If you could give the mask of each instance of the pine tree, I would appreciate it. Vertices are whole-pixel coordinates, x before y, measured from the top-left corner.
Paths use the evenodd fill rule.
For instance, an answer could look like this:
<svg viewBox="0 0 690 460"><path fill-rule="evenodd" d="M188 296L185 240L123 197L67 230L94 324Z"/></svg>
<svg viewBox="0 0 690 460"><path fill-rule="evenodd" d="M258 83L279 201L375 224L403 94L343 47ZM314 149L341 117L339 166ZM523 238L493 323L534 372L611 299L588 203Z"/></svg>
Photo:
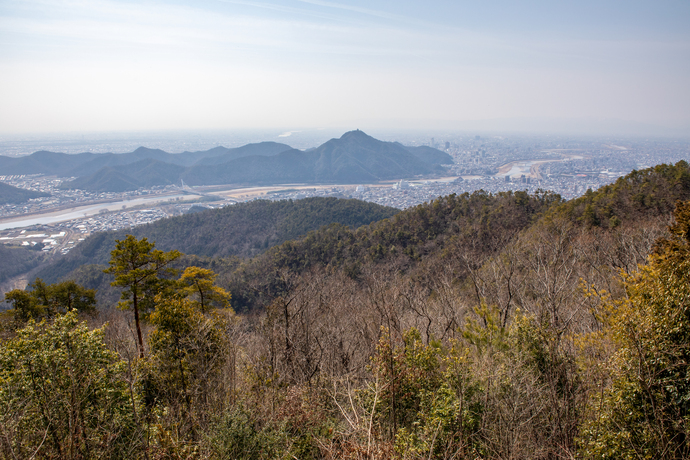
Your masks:
<svg viewBox="0 0 690 460"><path fill-rule="evenodd" d="M147 238L138 239L131 235L127 235L125 239L116 241L116 248L111 253L110 267L103 272L116 276L112 286L124 287L119 307L126 310L131 308L134 314L140 358L144 357L144 344L141 329L141 315L153 309L155 296L174 283L170 280L160 277L160 275L175 272L168 266L183 254L175 250L167 252L154 249L156 243L148 242Z"/></svg>

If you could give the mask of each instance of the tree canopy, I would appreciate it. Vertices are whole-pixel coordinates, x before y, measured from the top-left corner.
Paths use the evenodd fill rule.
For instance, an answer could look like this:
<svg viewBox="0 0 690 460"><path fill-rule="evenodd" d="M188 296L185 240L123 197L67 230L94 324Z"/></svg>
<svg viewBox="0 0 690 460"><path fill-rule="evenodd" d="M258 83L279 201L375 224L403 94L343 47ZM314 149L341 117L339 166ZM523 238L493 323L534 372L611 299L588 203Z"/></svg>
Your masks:
<svg viewBox="0 0 690 460"><path fill-rule="evenodd" d="M104 328L89 330L86 324L78 320L76 311L72 310L55 318L52 324L31 322L0 348L0 450L4 458L51 458L72 459L95 458L128 458L137 447L137 427L132 416L132 400L123 376L124 364L115 352L108 349L104 342Z"/></svg>
<svg viewBox="0 0 690 460"><path fill-rule="evenodd" d="M120 308L127 310L131 308L134 313L140 357L144 355L144 343L140 323L140 315L153 310L155 303L155 297L167 288L172 287L172 280L160 277L166 274L172 274L175 270L168 266L183 254L175 250L165 252L154 249L155 243L149 242L145 237L138 241L133 235L128 235L125 239L116 241L116 247L111 253L110 267L103 271L116 277L111 284L123 288L120 304Z"/></svg>
<svg viewBox="0 0 690 460"><path fill-rule="evenodd" d="M587 455L593 458L614 458L631 459L638 458L681 459L690 457L690 439L687 434L690 426L690 202L679 202L674 213L675 221L669 228L670 236L658 240L648 264L635 273L625 274L626 298L615 301L605 296L601 313L606 326L605 333L618 349L605 366L611 376L611 385L591 401L591 410L599 413L585 424L583 431L583 443Z"/></svg>

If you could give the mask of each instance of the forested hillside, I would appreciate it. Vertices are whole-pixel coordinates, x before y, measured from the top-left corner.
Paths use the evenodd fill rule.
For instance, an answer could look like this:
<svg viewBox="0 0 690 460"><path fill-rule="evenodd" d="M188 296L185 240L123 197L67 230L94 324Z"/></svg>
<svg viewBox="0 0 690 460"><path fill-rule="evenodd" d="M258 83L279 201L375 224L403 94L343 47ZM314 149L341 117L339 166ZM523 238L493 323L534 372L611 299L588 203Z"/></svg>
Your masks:
<svg viewBox="0 0 690 460"><path fill-rule="evenodd" d="M233 306L242 310L257 307L251 293L271 296L280 292L278 279L288 270L292 273L301 273L314 267L341 268L355 280L367 265L396 266L399 271L406 272L421 264L423 268L462 259L453 269L457 278L461 280L482 266L485 260L506 249L519 232L531 226L530 232L555 231L554 225L564 225L571 239L579 233L588 238L599 238L598 257L625 258L632 248L620 246L631 243L625 240L629 233L641 232L635 238L653 239L672 211L677 201L690 199L690 170L685 162L674 165L662 165L643 171L636 171L595 192L588 191L583 197L564 203L558 195L542 193L531 196L523 192L500 193L493 195L480 191L459 196L452 195L407 210L390 219L355 230L334 226L312 232L301 240L287 242L244 264L228 280L234 293ZM621 260L610 263L616 268L634 269L636 263ZM632 258L636 261L644 260L644 252ZM552 239L549 233L535 238ZM603 231L619 228L614 232Z"/></svg>
<svg viewBox="0 0 690 460"><path fill-rule="evenodd" d="M300 240L286 242L243 264L227 278L234 294L233 303L235 308L243 311L263 307L274 297L282 294L284 287L282 279L286 273L299 274L315 269L341 270L351 278L356 280L361 278L362 273L379 266L404 274L421 264L426 265L438 259L462 257L473 266L479 266L483 260L500 250L521 231L533 223L536 217L561 201L560 195L544 193L531 196L524 192L507 192L494 195L479 191L472 194L452 195L404 211L388 219L355 230L336 224L311 232Z"/></svg>
<svg viewBox="0 0 690 460"><path fill-rule="evenodd" d="M30 249L26 247L12 247L4 244L0 244L0 259L2 262L0 265L0 284L9 278L19 274L25 273L33 268L38 266L44 259L44 255L40 250L34 249Z"/></svg>
<svg viewBox="0 0 690 460"><path fill-rule="evenodd" d="M121 288L120 310L100 306L101 314L93 318L93 293L66 281L50 286L38 279L31 290L8 293L13 308L4 315L4 342L0 352L0 452L5 458L58 457L69 451L81 458L509 459L634 459L689 459L690 343L690 165L680 162L633 173L604 188L567 203L550 193L477 193L442 198L356 229L332 224L247 258L184 258L170 242L155 244L139 237L119 238L103 277ZM92 251L103 251L92 239Z"/></svg>
<svg viewBox="0 0 690 460"><path fill-rule="evenodd" d="M62 189L80 189L95 192L121 192L156 186L164 186L178 183L177 178L185 168L180 166L153 159L145 159L125 165L105 167L87 176L83 176L71 181L61 184Z"/></svg>
<svg viewBox="0 0 690 460"><path fill-rule="evenodd" d="M570 201L557 210L575 222L603 228L614 228L623 221L633 221L637 219L645 219L651 216L667 214L673 210L678 200L686 200L690 198L690 173L684 161L674 165L668 165L664 164L640 171L634 171L626 176L618 179L615 183L601 188L596 193L589 191L583 196Z"/></svg>
<svg viewBox="0 0 690 460"><path fill-rule="evenodd" d="M19 188L0 182L0 205L9 204L21 203L33 198L49 196L50 195L46 193L33 191Z"/></svg>
<svg viewBox="0 0 690 460"><path fill-rule="evenodd" d="M329 198L310 198L297 201L256 201L229 206L215 210L209 210L161 220L128 230L99 233L88 238L69 253L40 271L38 276L49 282L54 282L69 276L72 271L86 264L107 264L117 239L122 239L128 233L156 241L157 247L163 250L178 249L186 254L207 257L251 257L275 245L301 236L324 225L335 223L354 228L392 216L399 210L357 200Z"/></svg>

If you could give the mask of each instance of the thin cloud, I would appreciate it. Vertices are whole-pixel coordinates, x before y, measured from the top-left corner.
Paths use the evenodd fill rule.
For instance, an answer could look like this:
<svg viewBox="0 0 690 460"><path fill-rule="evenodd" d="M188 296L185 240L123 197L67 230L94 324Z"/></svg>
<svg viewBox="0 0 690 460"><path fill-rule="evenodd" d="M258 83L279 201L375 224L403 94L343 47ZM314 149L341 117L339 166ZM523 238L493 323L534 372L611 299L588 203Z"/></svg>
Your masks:
<svg viewBox="0 0 690 460"><path fill-rule="evenodd" d="M391 20L406 22L413 22L410 18L398 15L376 10L338 3L316 0L295 0L301 3L309 4L354 12L374 17Z"/></svg>
<svg viewBox="0 0 690 460"><path fill-rule="evenodd" d="M445 10L407 1L402 7L386 2L352 5L343 0L207 0L200 2L139 2L107 0L7 0L0 3L0 89L4 106L0 125L29 129L41 120L44 127L98 123L104 129L133 125L173 127L239 124L286 126L285 120L308 124L342 118L356 119L363 112L378 118L440 119L495 118L510 116L585 115L590 112L610 116L622 111L640 119L688 117L687 71L690 66L690 47L686 32L672 34L661 31L660 22L643 36L589 21L585 16L534 28L540 11L526 5L521 14L529 24L486 15L488 7L446 4Z"/></svg>

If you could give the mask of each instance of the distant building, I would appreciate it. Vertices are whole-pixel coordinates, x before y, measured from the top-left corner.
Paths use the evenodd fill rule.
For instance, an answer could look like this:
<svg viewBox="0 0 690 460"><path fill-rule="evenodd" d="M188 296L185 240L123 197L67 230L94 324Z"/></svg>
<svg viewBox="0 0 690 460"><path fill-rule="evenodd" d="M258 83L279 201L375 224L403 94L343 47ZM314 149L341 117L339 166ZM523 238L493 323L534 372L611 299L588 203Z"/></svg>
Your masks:
<svg viewBox="0 0 690 460"><path fill-rule="evenodd" d="M400 181L394 184L392 188L395 189L399 189L401 190L406 189L410 189L411 187L409 183L404 180L400 180Z"/></svg>

